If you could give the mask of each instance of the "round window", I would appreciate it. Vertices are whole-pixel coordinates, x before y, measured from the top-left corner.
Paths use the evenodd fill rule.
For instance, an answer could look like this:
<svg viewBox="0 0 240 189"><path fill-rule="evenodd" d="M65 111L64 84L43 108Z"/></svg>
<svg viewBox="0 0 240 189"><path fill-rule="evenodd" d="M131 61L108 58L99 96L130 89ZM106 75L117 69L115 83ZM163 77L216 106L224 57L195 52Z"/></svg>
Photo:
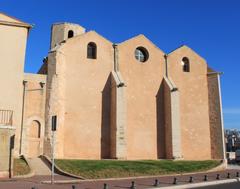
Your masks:
<svg viewBox="0 0 240 189"><path fill-rule="evenodd" d="M148 51L143 47L138 47L137 49L136 47L135 53L135 57L138 61L142 62L146 62L148 60L149 56Z"/></svg>

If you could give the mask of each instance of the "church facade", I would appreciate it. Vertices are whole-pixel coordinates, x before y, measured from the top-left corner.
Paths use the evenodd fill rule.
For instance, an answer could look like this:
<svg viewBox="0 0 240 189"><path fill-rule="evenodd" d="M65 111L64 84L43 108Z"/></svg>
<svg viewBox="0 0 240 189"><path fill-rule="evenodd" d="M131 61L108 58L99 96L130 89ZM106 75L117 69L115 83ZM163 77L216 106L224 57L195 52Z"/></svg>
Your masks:
<svg viewBox="0 0 240 189"><path fill-rule="evenodd" d="M4 92L0 92L0 111L1 127L10 128L15 141L13 151L14 156L22 154L28 157L36 157L40 155L50 155L52 142L51 120L53 115L57 115L57 126L55 148L57 158L76 159L178 159L191 160L224 159L223 126L220 85L220 74L209 67L205 59L190 48L184 45L166 54L142 34L117 44L110 41L94 31L86 31L82 26L70 23L57 23L52 25L50 48L49 52L37 74L23 72L24 67L25 47L28 33L31 26L25 23L4 14L0 14L0 35L1 39L0 50L1 61L0 80Z"/></svg>

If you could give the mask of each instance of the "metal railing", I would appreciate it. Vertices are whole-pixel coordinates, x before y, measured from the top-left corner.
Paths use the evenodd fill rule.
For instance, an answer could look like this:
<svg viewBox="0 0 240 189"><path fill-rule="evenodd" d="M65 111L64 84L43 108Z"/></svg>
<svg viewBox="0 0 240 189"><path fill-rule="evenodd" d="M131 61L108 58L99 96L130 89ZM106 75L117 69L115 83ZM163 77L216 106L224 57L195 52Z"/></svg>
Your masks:
<svg viewBox="0 0 240 189"><path fill-rule="evenodd" d="M11 110L0 110L0 125L5 125L12 126L13 116L13 111Z"/></svg>

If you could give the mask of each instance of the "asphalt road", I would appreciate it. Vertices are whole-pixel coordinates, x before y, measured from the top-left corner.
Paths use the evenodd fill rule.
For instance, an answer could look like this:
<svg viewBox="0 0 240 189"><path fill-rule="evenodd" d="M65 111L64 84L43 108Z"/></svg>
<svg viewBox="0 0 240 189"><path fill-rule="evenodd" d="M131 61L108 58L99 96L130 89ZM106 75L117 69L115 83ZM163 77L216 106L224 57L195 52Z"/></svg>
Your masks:
<svg viewBox="0 0 240 189"><path fill-rule="evenodd" d="M197 188L199 189L239 189L240 187L240 182L236 182L236 183L223 184L219 185L210 186L202 187Z"/></svg>
<svg viewBox="0 0 240 189"><path fill-rule="evenodd" d="M90 187L87 183L86 185L82 183L83 184L53 184L55 185L47 184L42 184L34 182L26 181L13 181L9 182L0 182L0 189L103 189L103 183L98 183L92 184ZM240 182L237 182L233 183L225 184L209 186L201 187L196 188L198 189L239 189L240 187ZM129 185L122 186L120 185L116 185L116 187L111 187L110 185L109 189L116 188L121 189L121 188L125 189L129 189L130 188ZM139 185L135 188L139 189L143 189L152 188L152 185L150 188L150 185L145 185L145 187L143 187L140 185ZM74 185L75 187L71 186Z"/></svg>

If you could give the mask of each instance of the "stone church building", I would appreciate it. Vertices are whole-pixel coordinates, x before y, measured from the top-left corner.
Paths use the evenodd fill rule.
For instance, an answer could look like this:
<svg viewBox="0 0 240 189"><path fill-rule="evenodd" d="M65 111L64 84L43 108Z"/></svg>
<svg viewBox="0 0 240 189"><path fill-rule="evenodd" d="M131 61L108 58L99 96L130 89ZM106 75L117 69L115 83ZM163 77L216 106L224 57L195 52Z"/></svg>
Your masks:
<svg viewBox="0 0 240 189"><path fill-rule="evenodd" d="M0 101L0 149L4 151L10 150L14 156L23 155L28 158L43 155L50 155L52 142L51 120L53 115L57 115L57 124L55 153L57 158L78 159L176 159L192 160L224 159L223 126L220 86L220 74L209 67L205 59L190 48L184 45L167 54L142 34L117 44L110 41L94 31L86 31L81 25L69 23L57 23L52 25L51 34L50 48L38 73L24 73L25 50L28 34L32 26L0 12L0 82L1 86ZM0 167L2 167L2 160L7 158L7 153L0 153ZM14 146L10 141L14 142Z"/></svg>

